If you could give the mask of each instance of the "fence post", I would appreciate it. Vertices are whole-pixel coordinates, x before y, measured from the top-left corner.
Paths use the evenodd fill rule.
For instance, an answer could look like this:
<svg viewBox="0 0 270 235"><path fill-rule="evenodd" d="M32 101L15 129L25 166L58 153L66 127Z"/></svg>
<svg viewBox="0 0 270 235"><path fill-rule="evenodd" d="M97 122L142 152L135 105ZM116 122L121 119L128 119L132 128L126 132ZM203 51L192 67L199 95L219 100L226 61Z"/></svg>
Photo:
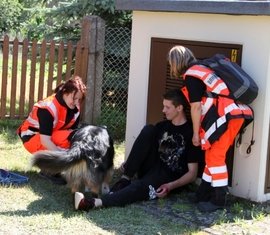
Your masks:
<svg viewBox="0 0 270 235"><path fill-rule="evenodd" d="M85 100L84 112L83 117L83 122L90 124L95 124L101 112L102 85L103 71L104 48L105 36L105 24L104 20L97 16L86 16L83 20L82 27L83 25L82 33L81 37L83 46L88 42L88 58L83 63L87 62L86 78L87 92Z"/></svg>

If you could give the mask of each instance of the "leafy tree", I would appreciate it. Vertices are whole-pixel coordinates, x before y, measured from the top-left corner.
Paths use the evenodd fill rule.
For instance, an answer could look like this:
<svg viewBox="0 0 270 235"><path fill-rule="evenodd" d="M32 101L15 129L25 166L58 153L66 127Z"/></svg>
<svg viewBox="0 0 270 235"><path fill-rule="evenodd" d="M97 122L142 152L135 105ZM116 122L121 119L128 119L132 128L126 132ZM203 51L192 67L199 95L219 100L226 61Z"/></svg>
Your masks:
<svg viewBox="0 0 270 235"><path fill-rule="evenodd" d="M51 8L58 4L58 0L51 1L53 0L20 0L20 2L24 8L23 13L22 13L20 18L21 26L21 31L22 35L26 36L30 39L37 38L35 39L40 39L44 37L46 30L45 20L47 12L48 12L52 9Z"/></svg>
<svg viewBox="0 0 270 235"><path fill-rule="evenodd" d="M1 0L0 3L1 14L0 15L0 34L7 33L12 33L17 31L20 25L20 16L22 12L22 6L19 2L18 0Z"/></svg>
<svg viewBox="0 0 270 235"><path fill-rule="evenodd" d="M41 3L36 0L20 0L24 3L25 9L25 13L24 28L29 38L34 38L41 39L39 38L70 40L76 40L80 35L80 27L82 18L87 15L97 15L104 19L107 26L122 26L131 27L131 13L123 11L116 11L114 0L67 0L61 1L43 0ZM36 4L37 8L32 4Z"/></svg>

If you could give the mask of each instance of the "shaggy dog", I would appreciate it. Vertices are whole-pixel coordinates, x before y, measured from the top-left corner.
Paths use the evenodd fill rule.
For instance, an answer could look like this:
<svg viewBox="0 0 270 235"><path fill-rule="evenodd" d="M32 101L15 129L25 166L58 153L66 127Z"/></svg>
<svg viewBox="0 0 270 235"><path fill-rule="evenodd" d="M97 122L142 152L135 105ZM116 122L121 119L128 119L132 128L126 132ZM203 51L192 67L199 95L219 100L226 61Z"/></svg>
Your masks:
<svg viewBox="0 0 270 235"><path fill-rule="evenodd" d="M101 193L109 193L109 182L112 176L113 170L114 147L112 138L110 137L106 128L98 126L87 125L75 131L70 139L71 145L70 149L66 151L48 151L50 150L39 151L33 155L31 163L32 166L36 166L46 172L54 174L60 172L64 173L68 185L71 189L72 192L80 191L80 187L84 186L92 190L90 191L98 195Z"/></svg>

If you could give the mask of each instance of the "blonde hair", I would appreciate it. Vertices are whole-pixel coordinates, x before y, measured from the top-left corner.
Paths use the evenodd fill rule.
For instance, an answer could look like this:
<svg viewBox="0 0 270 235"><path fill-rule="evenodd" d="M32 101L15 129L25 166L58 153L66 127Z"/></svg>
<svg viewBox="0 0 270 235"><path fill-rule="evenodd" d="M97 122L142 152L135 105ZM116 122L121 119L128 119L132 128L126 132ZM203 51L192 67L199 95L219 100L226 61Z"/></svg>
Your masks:
<svg viewBox="0 0 270 235"><path fill-rule="evenodd" d="M192 52L187 48L183 46L178 45L171 48L168 54L168 61L170 65L170 73L171 77L178 77L180 76L187 70L191 63L193 63L197 61L197 60Z"/></svg>

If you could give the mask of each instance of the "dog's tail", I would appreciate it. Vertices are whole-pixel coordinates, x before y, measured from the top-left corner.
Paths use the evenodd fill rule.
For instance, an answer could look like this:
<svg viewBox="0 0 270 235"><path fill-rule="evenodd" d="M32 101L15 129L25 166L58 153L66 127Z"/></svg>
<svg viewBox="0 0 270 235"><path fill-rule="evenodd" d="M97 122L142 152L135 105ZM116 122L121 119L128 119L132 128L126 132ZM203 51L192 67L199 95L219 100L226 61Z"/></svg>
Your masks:
<svg viewBox="0 0 270 235"><path fill-rule="evenodd" d="M42 150L44 151L39 151L32 155L31 166L35 166L45 171L53 174L54 173L58 173L64 171L78 163L82 161L80 157L79 158L80 154L78 155L70 154L70 151L58 151Z"/></svg>

